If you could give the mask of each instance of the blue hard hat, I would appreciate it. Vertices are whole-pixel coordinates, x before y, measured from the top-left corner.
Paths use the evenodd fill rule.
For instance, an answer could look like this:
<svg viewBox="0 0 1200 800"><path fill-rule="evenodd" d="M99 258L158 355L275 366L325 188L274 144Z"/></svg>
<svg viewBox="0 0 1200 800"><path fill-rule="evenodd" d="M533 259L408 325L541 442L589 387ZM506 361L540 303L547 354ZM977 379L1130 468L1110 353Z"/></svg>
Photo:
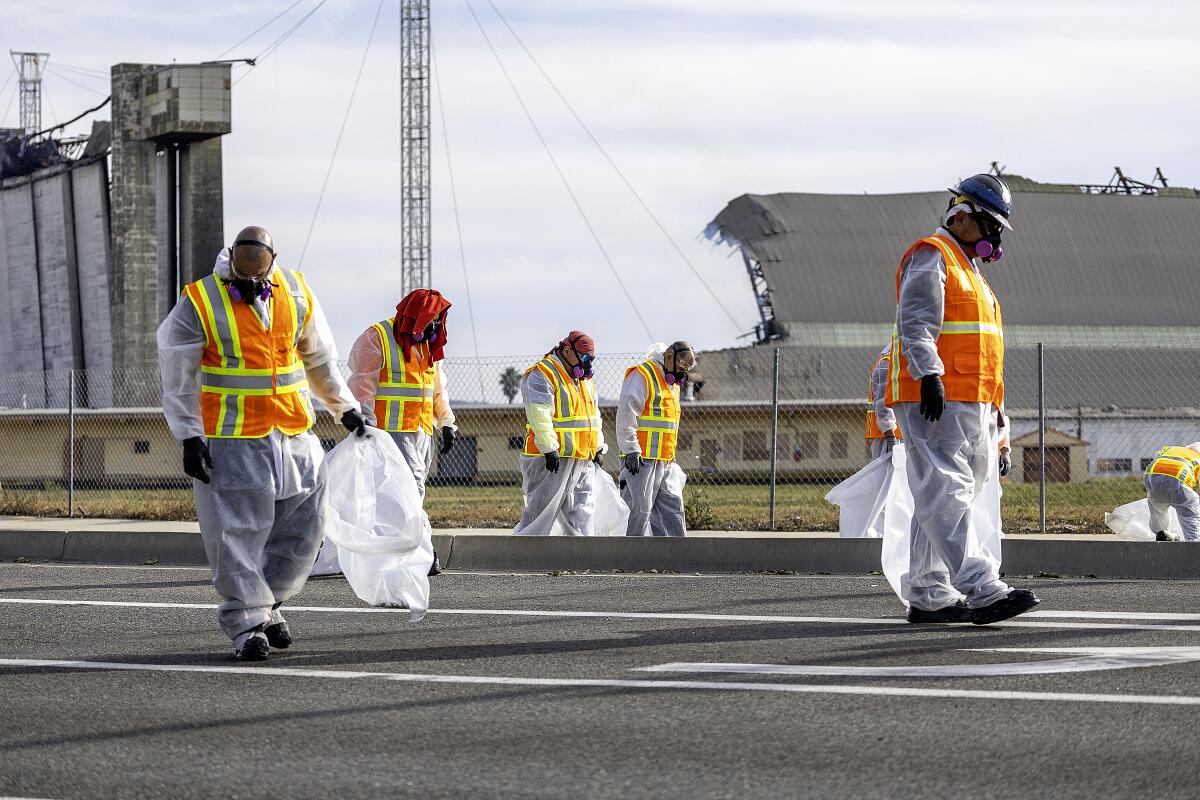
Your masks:
<svg viewBox="0 0 1200 800"><path fill-rule="evenodd" d="M948 189L954 194L970 201L992 216L1010 231L1012 226L1009 220L1012 206L1012 198L1010 189L999 177L986 173L974 175L962 181L955 187Z"/></svg>

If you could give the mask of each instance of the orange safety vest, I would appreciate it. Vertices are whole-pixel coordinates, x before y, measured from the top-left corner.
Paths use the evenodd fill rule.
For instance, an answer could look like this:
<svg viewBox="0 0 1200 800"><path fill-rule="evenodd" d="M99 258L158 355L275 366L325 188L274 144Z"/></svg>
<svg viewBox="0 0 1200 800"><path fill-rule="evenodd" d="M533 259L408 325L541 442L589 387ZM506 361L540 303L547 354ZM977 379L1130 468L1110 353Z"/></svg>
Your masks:
<svg viewBox="0 0 1200 800"><path fill-rule="evenodd" d="M1200 453L1187 447L1168 446L1161 449L1145 474L1150 475L1165 475L1176 479L1186 486L1195 490L1200 482Z"/></svg>
<svg viewBox="0 0 1200 800"><path fill-rule="evenodd" d="M647 387L647 396L641 413L638 418L637 438L643 459L651 460L674 461L681 410L679 385L667 385L663 368L653 359L649 359L642 364L629 368L624 375L627 381L635 372L641 375Z"/></svg>
<svg viewBox="0 0 1200 800"><path fill-rule="evenodd" d="M206 345L201 358L201 413L207 438L262 438L277 429L290 436L309 430L314 422L305 370L297 350L300 335L311 316L313 297L301 273L276 268L271 279L270 329L265 327L255 310L244 302L232 300L225 282L213 273L186 286L183 293L193 304L205 331Z"/></svg>
<svg viewBox="0 0 1200 800"><path fill-rule="evenodd" d="M875 404L876 398L874 394L874 371L884 362L888 362L890 371L890 354L880 354L871 371L871 378L869 385L866 415L866 422L865 437L867 441L886 438L886 434L880 429L877 422ZM904 440L897 426L892 432L898 442Z"/></svg>
<svg viewBox="0 0 1200 800"><path fill-rule="evenodd" d="M896 276L897 298L898 302L903 269L910 256L921 246L935 246L943 256L946 272L943 324L936 345L946 373L941 376L947 401L989 403L1001 408L1003 400L1003 330L1000 306L983 276L975 270L960 246L949 237L934 235L916 242L902 257ZM920 381L910 378L907 359L900 346L898 332L894 332L891 367L886 404L920 401Z"/></svg>
<svg viewBox="0 0 1200 800"><path fill-rule="evenodd" d="M375 396L374 411L377 423L381 429L391 432L423 432L431 435L433 431L433 408L436 371L427 342L417 342L407 351L403 352L394 337L394 317L372 325L379 337L384 357L378 378L378 385Z"/></svg>
<svg viewBox="0 0 1200 800"><path fill-rule="evenodd" d="M552 419L554 430L559 438L559 457L589 460L597 453L601 422L592 381L588 379L575 380L569 376L560 362L552 354L547 356L523 372L523 376L528 376L536 370L544 375L548 381L554 397ZM522 456L537 457L542 455L536 446L532 426L527 425L527 434Z"/></svg>

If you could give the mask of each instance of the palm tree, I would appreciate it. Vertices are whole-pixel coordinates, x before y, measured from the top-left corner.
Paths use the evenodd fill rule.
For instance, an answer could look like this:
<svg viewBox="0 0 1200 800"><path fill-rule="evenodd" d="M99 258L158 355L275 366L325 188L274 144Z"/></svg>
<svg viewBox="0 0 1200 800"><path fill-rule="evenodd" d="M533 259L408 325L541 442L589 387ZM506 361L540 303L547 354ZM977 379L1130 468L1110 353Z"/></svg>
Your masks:
<svg viewBox="0 0 1200 800"><path fill-rule="evenodd" d="M501 391L511 404L519 392L521 375L516 368L510 366L501 373L499 380Z"/></svg>

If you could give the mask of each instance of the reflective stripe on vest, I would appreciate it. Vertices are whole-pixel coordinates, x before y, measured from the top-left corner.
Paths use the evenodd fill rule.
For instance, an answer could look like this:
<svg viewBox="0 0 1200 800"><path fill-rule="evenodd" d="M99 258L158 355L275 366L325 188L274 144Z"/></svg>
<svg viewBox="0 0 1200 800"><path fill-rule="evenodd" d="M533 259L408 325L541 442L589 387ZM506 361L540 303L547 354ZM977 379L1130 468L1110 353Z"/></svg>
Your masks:
<svg viewBox="0 0 1200 800"><path fill-rule="evenodd" d="M975 270L970 260L956 242L941 235L935 235L918 241L903 255L896 274L896 289L898 302L904 267L916 250L925 245L935 247L941 255L946 269L942 326L936 345L945 370L942 379L947 401L991 403L999 407L1003 402L1003 327L1000 306L983 275ZM890 406L897 402L920 402L920 381L912 378L899 339L898 330L893 330L892 353L886 402Z"/></svg>
<svg viewBox="0 0 1200 800"><path fill-rule="evenodd" d="M277 429L292 436L310 429L314 420L307 392L308 380L296 346L311 315L311 294L301 275L277 268L272 275L269 326L264 324L253 306L232 300L225 282L213 274L186 286L183 292L193 305L205 331L206 345L200 363L201 411L206 436L213 438L260 438Z"/></svg>
<svg viewBox="0 0 1200 800"><path fill-rule="evenodd" d="M1174 478L1189 488L1196 489L1200 478L1200 453L1186 447L1176 447L1168 446L1161 449L1145 474L1152 475L1163 475Z"/></svg>
<svg viewBox="0 0 1200 800"><path fill-rule="evenodd" d="M433 431L433 402L435 391L436 369L431 358L428 344L424 342L416 343L403 354L394 334L394 318L375 323L373 327L379 337L384 357L380 372L375 397L375 414L378 426L389 432L423 432L430 435Z"/></svg>
<svg viewBox="0 0 1200 800"><path fill-rule="evenodd" d="M554 395L552 418L552 423L559 442L558 456L566 458L589 460L597 453L601 420L596 403L594 388L590 380L582 379L577 382L570 377L555 357L549 355L523 372L526 377L536 370L546 378ZM535 444L532 426L526 425L526 442L521 454L532 458L541 455Z"/></svg>
<svg viewBox="0 0 1200 800"><path fill-rule="evenodd" d="M677 446L678 430L681 413L680 390L677 385L667 385L664 370L653 358L626 371L625 379L629 380L636 372L646 384L646 400L638 420L637 438L643 458L650 460L673 461Z"/></svg>

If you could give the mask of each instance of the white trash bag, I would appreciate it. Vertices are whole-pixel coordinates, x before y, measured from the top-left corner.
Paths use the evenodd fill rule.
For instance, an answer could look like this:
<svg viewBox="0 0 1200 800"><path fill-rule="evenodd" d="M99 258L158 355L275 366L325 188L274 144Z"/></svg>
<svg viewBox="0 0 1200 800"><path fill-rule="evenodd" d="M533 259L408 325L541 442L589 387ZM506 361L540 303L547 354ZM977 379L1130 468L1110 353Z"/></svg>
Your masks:
<svg viewBox="0 0 1200 800"><path fill-rule="evenodd" d="M1106 526L1116 534L1119 539L1127 541L1155 541L1155 532L1150 529L1150 512L1148 499L1143 499L1117 507L1114 511L1105 513L1104 520ZM1175 509L1171 508L1169 512L1169 532L1182 537L1182 531Z"/></svg>
<svg viewBox="0 0 1200 800"><path fill-rule="evenodd" d="M886 455L873 460L861 470L835 486L825 496L826 501L839 507L839 535L843 538L879 538L883 537L882 514L891 480L892 464L890 456Z"/></svg>
<svg viewBox="0 0 1200 800"><path fill-rule="evenodd" d="M620 491L611 475L593 463L594 470L593 483L595 505L592 536L626 536L630 512L627 505L620 495Z"/></svg>
<svg viewBox="0 0 1200 800"><path fill-rule="evenodd" d="M387 433L368 426L365 437L348 436L326 456L328 517L326 546L335 545L341 570L358 597L371 605L404 607L410 609L410 622L420 622L428 608L429 592L428 573L433 563L431 528L412 474L397 445Z"/></svg>

